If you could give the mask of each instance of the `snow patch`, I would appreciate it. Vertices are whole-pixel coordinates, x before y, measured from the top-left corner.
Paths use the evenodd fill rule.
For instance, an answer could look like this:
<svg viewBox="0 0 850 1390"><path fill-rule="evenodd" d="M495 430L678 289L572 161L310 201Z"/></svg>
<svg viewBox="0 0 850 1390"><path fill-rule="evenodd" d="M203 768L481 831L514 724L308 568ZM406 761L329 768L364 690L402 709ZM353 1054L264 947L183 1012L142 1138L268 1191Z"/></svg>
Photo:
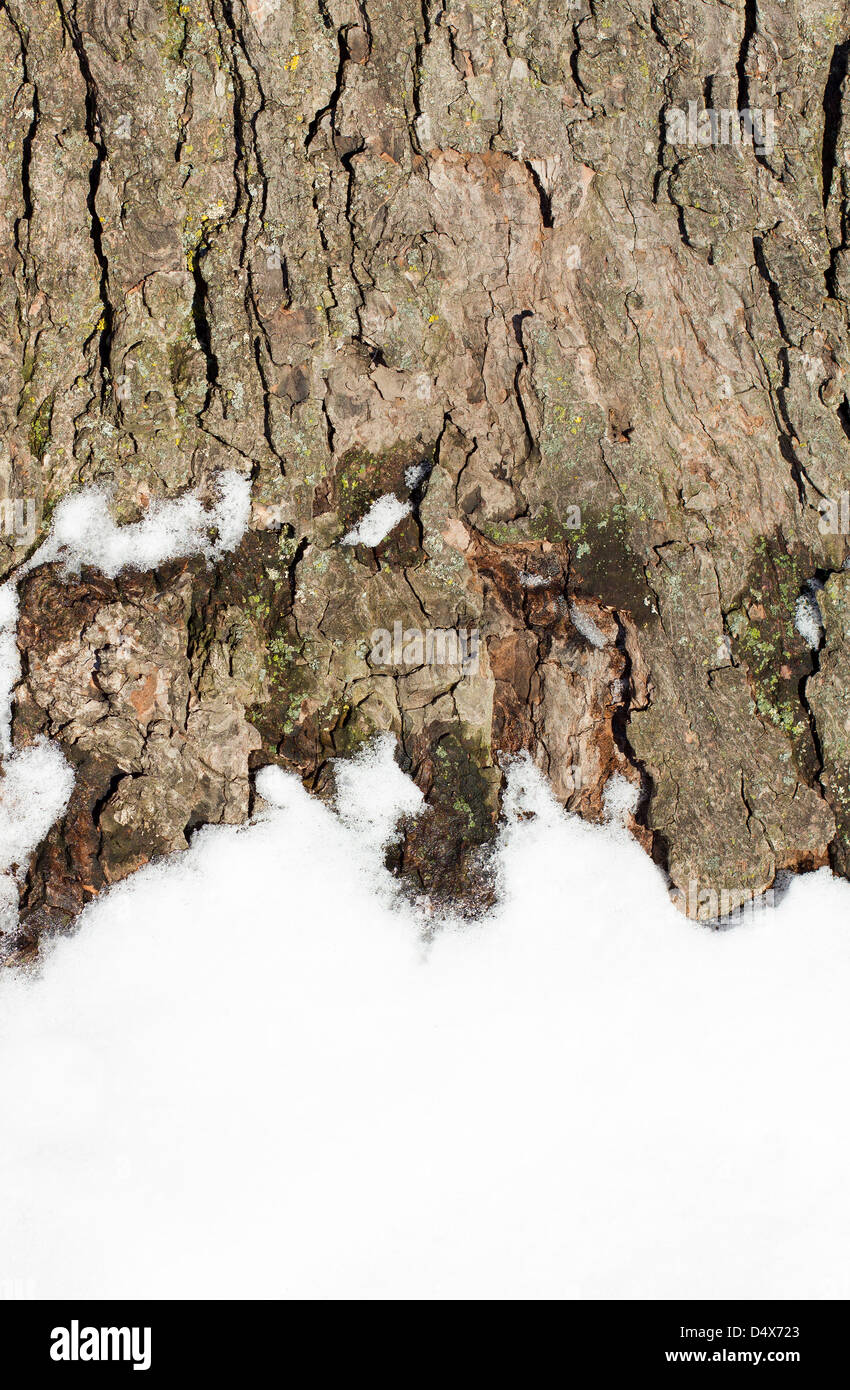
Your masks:
<svg viewBox="0 0 850 1390"><path fill-rule="evenodd" d="M571 621L579 633L596 648L601 648L607 645L607 639L589 614L581 609L576 605L570 604L569 610Z"/></svg>
<svg viewBox="0 0 850 1390"><path fill-rule="evenodd" d="M353 527L342 539L341 544L348 546L362 545L374 547L381 543L400 521L413 510L410 502L402 502L393 494L385 494L376 501L358 524Z"/></svg>
<svg viewBox="0 0 850 1390"><path fill-rule="evenodd" d="M603 792L603 807L605 819L612 823L625 825L628 817L635 815L640 799L640 789L633 784L622 774L616 773L608 779Z"/></svg>
<svg viewBox="0 0 850 1390"><path fill-rule="evenodd" d="M417 815L424 805L424 797L420 790L400 769L394 758L396 741L392 735L387 734L379 737L350 760L335 759L334 764L338 811L342 824L354 832L371 851L378 852L398 836L396 829L400 815Z"/></svg>
<svg viewBox="0 0 850 1390"><path fill-rule="evenodd" d="M17 644L17 627L19 608L17 591L14 582L8 581L0 587L0 756L5 756L11 749L11 715L12 691L21 674L20 656Z"/></svg>
<svg viewBox="0 0 850 1390"><path fill-rule="evenodd" d="M818 650L822 644L824 633L824 624L817 597L823 586L818 580L809 580L795 604L795 628L812 650Z"/></svg>
<svg viewBox="0 0 850 1390"><path fill-rule="evenodd" d="M58 746L41 738L8 757L4 763L0 780L0 871L6 871L14 864L21 865L42 840L56 819L66 809L74 784L74 772Z"/></svg>
<svg viewBox="0 0 850 1390"><path fill-rule="evenodd" d="M213 562L238 546L250 520L250 480L231 470L217 476L218 499L206 508L197 492L189 492L178 498L153 500L140 522L118 526L111 515L109 493L96 489L87 489L64 498L57 507L49 537L18 573L22 575L45 563L61 562L70 574L86 563L112 579L124 569L150 570L167 561L200 553Z"/></svg>
<svg viewBox="0 0 850 1390"><path fill-rule="evenodd" d="M26 869L29 857L67 807L75 781L74 771L57 745L39 738L33 743L6 758L0 777L0 928L7 932L17 924L18 905L17 882Z"/></svg>
<svg viewBox="0 0 850 1390"><path fill-rule="evenodd" d="M432 465L431 461L423 461L418 463L412 464L407 467L404 474L406 486L410 492L414 492L419 485L429 476L432 470Z"/></svg>

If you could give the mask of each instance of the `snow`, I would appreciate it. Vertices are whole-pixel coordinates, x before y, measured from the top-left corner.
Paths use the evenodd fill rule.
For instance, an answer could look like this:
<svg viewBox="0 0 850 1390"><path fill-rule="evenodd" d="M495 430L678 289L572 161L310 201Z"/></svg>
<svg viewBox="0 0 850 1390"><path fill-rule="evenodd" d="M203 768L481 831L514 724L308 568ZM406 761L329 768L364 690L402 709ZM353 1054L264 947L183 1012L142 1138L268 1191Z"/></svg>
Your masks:
<svg viewBox="0 0 850 1390"><path fill-rule="evenodd" d="M75 781L73 770L58 747L41 738L5 759L0 780L0 930L10 930L17 922L18 902L17 879L27 868L30 854L36 849L68 804Z"/></svg>
<svg viewBox="0 0 850 1390"><path fill-rule="evenodd" d="M274 769L260 778L264 807L252 826L203 829L185 854L133 877L87 909L75 935L52 944L37 975L0 971L0 1068L4 1090L0 1151L0 1277L37 1297L149 1296L350 1298L845 1297L850 1293L847 1107L841 1105L850 1057L850 886L824 871L796 879L774 908L721 933L687 921L670 906L660 872L621 828L592 826L563 814L528 763L513 763L498 858L502 905L477 924L427 922L394 899L378 842L392 806L418 803L383 743L338 778L339 814L306 794L294 777Z"/></svg>
<svg viewBox="0 0 850 1390"><path fill-rule="evenodd" d="M640 789L634 785L622 774L617 773L610 777L603 790L603 807L606 821L625 825L626 818L636 812L640 799Z"/></svg>
<svg viewBox="0 0 850 1390"><path fill-rule="evenodd" d="M812 650L819 650L823 640L824 628L822 616L816 594L824 587L817 580L807 582L795 605L795 628Z"/></svg>
<svg viewBox="0 0 850 1390"><path fill-rule="evenodd" d="M28 858L66 807L74 784L74 774L59 748L42 739L17 752L12 752L11 735L12 690L22 674L16 639L18 596L14 582L10 580L0 587L0 766L0 931L9 931L17 922L18 900L17 881L28 866Z"/></svg>
<svg viewBox="0 0 850 1390"><path fill-rule="evenodd" d="M250 519L250 481L234 471L225 471L217 476L218 497L211 507L206 507L197 492L188 492L177 498L153 500L143 518L135 524L117 525L111 514L109 493L92 488L68 496L57 505L49 537L19 572L23 574L44 563L63 562L68 572L78 572L82 564L90 565L113 578L123 569L148 570L174 558L202 554L212 562L238 546Z"/></svg>
<svg viewBox="0 0 850 1390"><path fill-rule="evenodd" d="M432 465L430 461L422 461L422 462L409 465L405 470L405 485L411 493L430 475Z"/></svg>
<svg viewBox="0 0 850 1390"><path fill-rule="evenodd" d="M341 544L348 546L362 545L374 547L381 543L400 521L412 511L411 502L402 502L393 494L385 494L376 501L357 525L352 528L342 539Z"/></svg>
<svg viewBox="0 0 850 1390"><path fill-rule="evenodd" d="M0 793L0 871L6 871L13 863L21 864L43 839L58 816L65 810L74 785L74 772L58 747L43 738L10 755L4 763Z"/></svg>
<svg viewBox="0 0 850 1390"><path fill-rule="evenodd" d="M8 581L0 586L0 757L11 750L11 713L12 691L21 674L20 658L16 638L19 609L17 590L13 582Z"/></svg>
<svg viewBox="0 0 850 1390"><path fill-rule="evenodd" d="M395 739L390 735L381 735L349 761L338 760L335 764L335 778L337 794L337 808L342 824L356 831L361 842L377 853L395 837L399 815L417 815L424 807L424 796L412 781L404 775L394 760Z"/></svg>
<svg viewBox="0 0 850 1390"><path fill-rule="evenodd" d="M606 645L607 639L589 614L583 611L574 604L570 604L569 610L572 623L579 633L596 648L601 648Z"/></svg>

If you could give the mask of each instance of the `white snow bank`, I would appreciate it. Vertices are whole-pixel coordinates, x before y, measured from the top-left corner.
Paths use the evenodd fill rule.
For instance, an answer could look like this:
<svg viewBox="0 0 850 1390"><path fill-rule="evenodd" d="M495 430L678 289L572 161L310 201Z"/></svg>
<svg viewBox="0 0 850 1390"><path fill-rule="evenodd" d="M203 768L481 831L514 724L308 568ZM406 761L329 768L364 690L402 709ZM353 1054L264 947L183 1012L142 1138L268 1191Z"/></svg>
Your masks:
<svg viewBox="0 0 850 1390"><path fill-rule="evenodd" d="M341 544L349 546L362 545L374 547L381 543L400 521L412 511L411 502L402 502L393 494L385 494L372 504L369 510L357 525L352 528L342 539Z"/></svg>
<svg viewBox="0 0 850 1390"><path fill-rule="evenodd" d="M850 888L824 871L795 881L776 908L722 933L687 922L670 907L659 872L628 837L563 816L528 765L513 767L500 856L504 904L482 924L444 928L427 944L411 911L389 907L375 828L360 816L373 772L366 760L341 792L346 824L281 771L262 780L269 807L250 829L207 828L171 866L148 868L85 912L78 934L55 944L37 980L7 971L0 978L0 1074L4 1077L0 1155L0 1276L39 1297L151 1296L352 1298L565 1297L846 1297L850 1292L850 1193L846 1178L850 1123L843 1096L850 1059Z"/></svg>
<svg viewBox="0 0 850 1390"><path fill-rule="evenodd" d="M174 558L202 554L212 561L237 547L250 520L250 481L234 471L225 471L217 476L218 499L207 509L196 492L189 492L178 498L153 500L143 518L137 523L118 526L111 515L109 493L91 488L64 498L56 508L49 537L18 573L22 575L44 563L63 562L69 571L78 571L83 564L91 565L109 577L114 577L123 569L148 570Z"/></svg>

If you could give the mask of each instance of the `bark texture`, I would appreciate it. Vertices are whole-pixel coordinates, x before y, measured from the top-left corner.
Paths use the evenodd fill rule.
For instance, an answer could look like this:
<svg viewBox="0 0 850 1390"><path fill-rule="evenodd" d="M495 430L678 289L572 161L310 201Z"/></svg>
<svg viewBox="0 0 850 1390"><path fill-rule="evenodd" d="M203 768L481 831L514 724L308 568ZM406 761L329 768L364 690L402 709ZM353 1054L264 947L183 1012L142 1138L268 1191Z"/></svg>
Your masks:
<svg viewBox="0 0 850 1390"><path fill-rule="evenodd" d="M782 869L850 866L850 725L845 694L850 656L847 535L823 514L850 489L848 378L850 6L840 0L538 0L187 0L3 0L0 4L0 491L37 502L36 541L3 540L3 571L10 574L47 532L56 502L77 486L110 486L119 520L137 520L152 499L210 486L223 467L252 479L253 523L239 550L214 569L196 560L111 580L87 571L71 581L45 566L22 584L15 743L48 733L78 768L73 800L22 878L23 944L70 921L89 897L208 822L238 822L251 811L251 772L271 760L296 771L319 793L332 790L332 761L388 730L429 803L393 851L394 866L418 890L477 909L489 900L486 849L496 825L506 757L527 749L568 808L599 819L607 780L620 773L642 794L631 826L680 887L761 893ZM479 668L375 663L371 632L476 627L481 635ZM772 113L772 147L670 143L669 112L695 108ZM340 544L377 499L391 492L411 511L377 546ZM795 629L795 604L810 579L825 583L820 652Z"/></svg>

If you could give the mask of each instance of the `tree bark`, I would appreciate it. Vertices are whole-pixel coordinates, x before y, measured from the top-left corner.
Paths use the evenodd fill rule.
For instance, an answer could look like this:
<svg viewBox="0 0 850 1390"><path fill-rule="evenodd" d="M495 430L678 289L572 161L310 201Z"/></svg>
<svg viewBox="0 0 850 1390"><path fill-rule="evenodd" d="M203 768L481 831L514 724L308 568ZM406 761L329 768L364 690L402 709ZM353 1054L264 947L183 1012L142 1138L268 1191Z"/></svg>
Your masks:
<svg viewBox="0 0 850 1390"><path fill-rule="evenodd" d="M47 534L56 504L76 487L108 487L119 521L136 521L154 500L193 489L211 497L224 468L251 478L253 520L240 548L213 568L193 558L144 574L63 576L55 566L37 569L22 583L14 740L57 739L78 773L73 800L29 866L21 866L21 951L152 856L182 848L197 824L239 822L252 811L252 772L269 761L297 771L318 794L333 795L333 763L387 732L429 802L389 855L412 890L477 912L493 898L488 861L508 757L527 752L568 809L602 820L612 776L636 790L628 821L693 917L769 888L779 871L848 866L850 736L845 694L850 654L848 324L848 5L816 0L669 2L358 0L4 0L0 7L0 433L3 495L35 504L34 535L4 527L3 572L10 576ZM407 510L383 540L344 541L388 493ZM427 633L480 634L475 660L427 660Z"/></svg>

